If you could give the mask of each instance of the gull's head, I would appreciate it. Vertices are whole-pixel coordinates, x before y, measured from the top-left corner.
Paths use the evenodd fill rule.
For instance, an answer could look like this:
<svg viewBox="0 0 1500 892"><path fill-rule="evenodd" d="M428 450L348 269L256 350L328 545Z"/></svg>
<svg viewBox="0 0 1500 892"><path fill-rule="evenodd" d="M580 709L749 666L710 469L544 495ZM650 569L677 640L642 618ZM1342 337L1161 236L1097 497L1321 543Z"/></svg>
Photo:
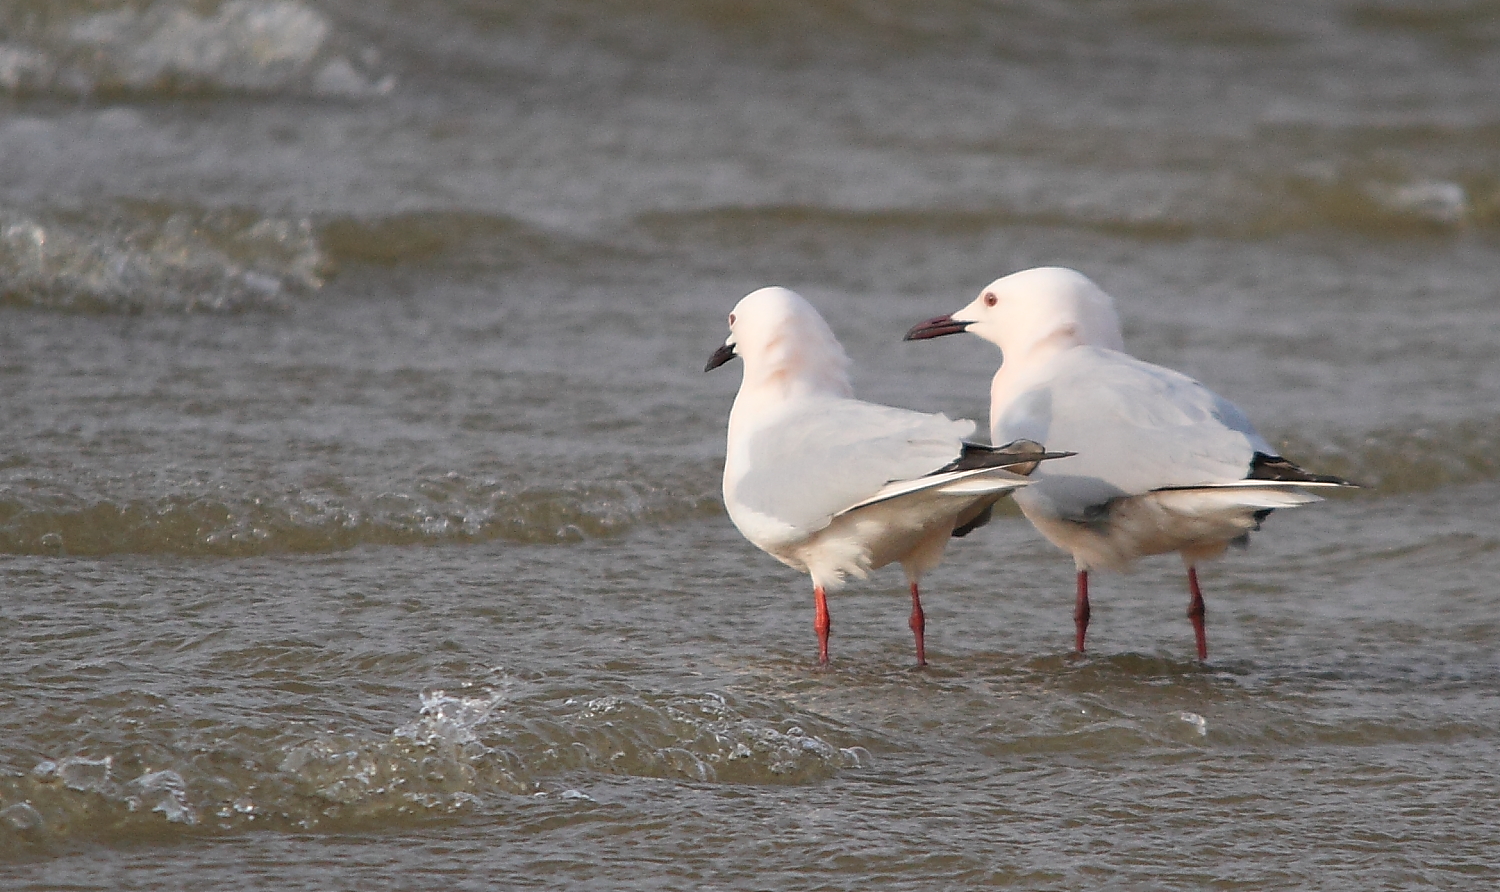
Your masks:
<svg viewBox="0 0 1500 892"><path fill-rule="evenodd" d="M1088 345L1123 351L1119 320L1110 297L1084 275L1073 270L1056 267L1042 267L1017 272L990 283L969 306L949 316L942 316L917 324L906 334L906 340L919 340L967 331L998 345L1007 356L1019 356L1044 343L1060 346Z"/></svg>
<svg viewBox="0 0 1500 892"><path fill-rule="evenodd" d="M782 287L766 287L750 293L738 302L728 317L730 335L709 361L704 371L714 369L737 356L745 363L745 385L781 384L787 387L801 385L806 388L848 394L850 390L847 374L849 359L821 315L797 293Z"/></svg>

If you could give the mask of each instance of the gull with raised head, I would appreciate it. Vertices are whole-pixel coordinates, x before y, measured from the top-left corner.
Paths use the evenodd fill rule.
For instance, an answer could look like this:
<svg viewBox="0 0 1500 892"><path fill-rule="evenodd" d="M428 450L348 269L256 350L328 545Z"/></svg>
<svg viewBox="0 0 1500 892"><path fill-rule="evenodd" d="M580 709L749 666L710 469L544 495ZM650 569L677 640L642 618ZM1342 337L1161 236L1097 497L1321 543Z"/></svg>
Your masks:
<svg viewBox="0 0 1500 892"><path fill-rule="evenodd" d="M724 503L733 523L752 544L812 578L820 663L827 664L831 621L825 595L840 588L849 576L864 578L873 570L897 561L904 567L911 596L910 626L915 639L917 665L925 665L924 617L919 590L919 577L941 561L949 537L961 536L987 521L994 502L1026 483L1037 462L1056 457L1034 442L1017 442L998 448L967 442L976 423L855 400L847 371L849 359L822 317L801 295L781 287L759 289L740 300L728 317L730 336L708 361L706 372L736 357L743 359L743 379L729 416L723 484Z"/></svg>
<svg viewBox="0 0 1500 892"><path fill-rule="evenodd" d="M1207 660L1204 604L1196 569L1200 562L1221 556L1229 545L1243 546L1271 511L1321 500L1310 491L1354 486L1335 476L1309 473L1281 456L1257 433L1241 410L1188 376L1125 354L1119 321L1111 297L1077 271L1053 267L1025 270L996 280L963 310L914 325L905 339L919 340L968 331L1000 347L1004 359L991 384L991 432L996 441L1028 437L1077 454L1074 458L1038 468L1029 487L1014 496L1023 513L1048 540L1073 556L1076 569L1075 633L1077 651L1083 652L1089 619L1088 574L1097 567L1123 571L1141 556L1178 552L1188 570L1189 608L1199 660Z"/></svg>

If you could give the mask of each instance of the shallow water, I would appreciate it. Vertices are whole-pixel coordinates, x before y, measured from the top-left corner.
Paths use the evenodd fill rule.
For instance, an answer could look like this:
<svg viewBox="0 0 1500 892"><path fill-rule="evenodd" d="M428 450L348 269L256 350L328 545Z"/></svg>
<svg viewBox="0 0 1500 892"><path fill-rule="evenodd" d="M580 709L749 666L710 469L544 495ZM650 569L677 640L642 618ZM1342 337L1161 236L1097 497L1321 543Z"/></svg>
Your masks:
<svg viewBox="0 0 1500 892"><path fill-rule="evenodd" d="M1499 879L1500 654L1495 645L1500 549L1500 365L1494 358L1500 255L1500 7L1393 3L1241 4L578 3L38 2L0 9L0 672L0 877L14 889L275 886L638 888L1481 888ZM1117 296L1133 353L1190 372L1237 402L1289 456L1367 488L1271 518L1253 546L1204 569L1212 660L1195 663L1180 562L1166 557L1096 580L1090 655L1071 655L1072 566L1012 511L961 542L927 582L929 670L913 671L902 580L889 570L834 597L833 666L816 671L808 583L740 539L718 502L723 429L738 373L700 373L735 300L764 283L795 286L822 310L850 353L862 397L982 419L996 351L974 339L901 344L910 323L960 307L995 276L1045 262L1079 267Z"/></svg>

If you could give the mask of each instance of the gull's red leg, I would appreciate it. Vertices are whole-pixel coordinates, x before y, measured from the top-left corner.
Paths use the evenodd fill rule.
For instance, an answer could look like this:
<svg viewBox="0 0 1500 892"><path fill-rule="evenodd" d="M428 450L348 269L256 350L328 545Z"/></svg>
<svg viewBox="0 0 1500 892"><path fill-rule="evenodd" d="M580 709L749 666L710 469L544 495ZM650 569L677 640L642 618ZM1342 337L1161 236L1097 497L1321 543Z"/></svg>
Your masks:
<svg viewBox="0 0 1500 892"><path fill-rule="evenodd" d="M828 610L825 591L821 586L815 586L815 618L814 627L819 639L819 665L826 665L829 661L829 636L831 628L831 618Z"/></svg>
<svg viewBox="0 0 1500 892"><path fill-rule="evenodd" d="M1188 578L1191 596L1187 614L1193 625L1196 639L1197 654L1200 661L1207 661L1207 650L1205 620L1206 611L1204 602L1194 566L1188 566Z"/></svg>
<svg viewBox="0 0 1500 892"><path fill-rule="evenodd" d="M1077 574L1077 593L1074 617L1076 634L1076 651L1082 654L1085 650L1085 641L1090 615L1088 588L1088 570L1079 570Z"/></svg>
<svg viewBox="0 0 1500 892"><path fill-rule="evenodd" d="M916 659L918 667L927 665L925 658L924 634L925 630L925 616L921 605L918 584L913 581L910 586L912 609L909 620L909 625L915 637Z"/></svg>

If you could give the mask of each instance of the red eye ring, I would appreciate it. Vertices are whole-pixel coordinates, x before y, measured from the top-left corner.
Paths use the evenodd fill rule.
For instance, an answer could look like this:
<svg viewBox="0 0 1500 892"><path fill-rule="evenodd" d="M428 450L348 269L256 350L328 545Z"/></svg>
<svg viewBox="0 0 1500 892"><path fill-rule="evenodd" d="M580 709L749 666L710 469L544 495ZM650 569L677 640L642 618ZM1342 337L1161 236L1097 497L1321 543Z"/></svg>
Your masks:
<svg viewBox="0 0 1500 892"><path fill-rule="evenodd" d="M736 323L736 318L735 314L731 313L728 317L728 323L731 327Z"/></svg>
<svg viewBox="0 0 1500 892"><path fill-rule="evenodd" d="M986 293L983 298L984 302L987 307L994 307L997 303L997 296L993 293Z"/></svg>

